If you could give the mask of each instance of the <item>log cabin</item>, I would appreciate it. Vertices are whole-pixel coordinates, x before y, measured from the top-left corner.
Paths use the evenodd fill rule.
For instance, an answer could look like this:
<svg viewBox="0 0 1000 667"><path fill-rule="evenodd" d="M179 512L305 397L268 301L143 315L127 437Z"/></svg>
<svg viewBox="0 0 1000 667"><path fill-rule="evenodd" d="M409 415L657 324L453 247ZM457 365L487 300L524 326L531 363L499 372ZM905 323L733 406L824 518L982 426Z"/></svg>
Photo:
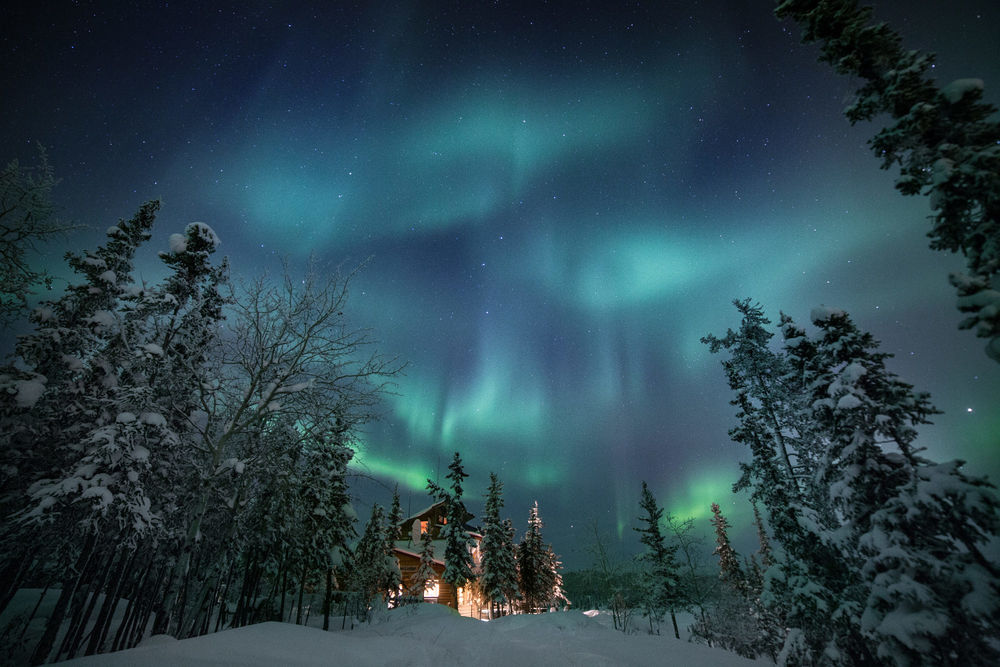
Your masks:
<svg viewBox="0 0 1000 667"><path fill-rule="evenodd" d="M484 612L473 586L457 588L442 579L445 568L444 556L445 550L445 540L438 538L446 522L443 502L438 502L403 520L397 526L397 538L394 550L401 574L402 590L410 590L414 585L413 580L420 566L422 533L430 532L434 557L433 568L437 576L431 581L423 592L423 602L445 604L457 610L461 615L481 619ZM472 552L474 570L479 570L481 555L479 546L483 536L468 523L474 516L466 510L463 527L476 542Z"/></svg>

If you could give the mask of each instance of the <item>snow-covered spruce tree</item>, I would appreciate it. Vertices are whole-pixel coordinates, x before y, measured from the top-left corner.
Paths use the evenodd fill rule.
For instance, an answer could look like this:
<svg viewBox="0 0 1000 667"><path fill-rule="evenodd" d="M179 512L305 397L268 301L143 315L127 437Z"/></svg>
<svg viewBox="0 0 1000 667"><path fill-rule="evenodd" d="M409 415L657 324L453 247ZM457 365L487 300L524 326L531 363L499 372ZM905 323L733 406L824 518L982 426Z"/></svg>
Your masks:
<svg viewBox="0 0 1000 667"><path fill-rule="evenodd" d="M184 504L190 485L185 475L185 453L198 434L191 427L191 415L198 411L201 388L215 376L220 323L227 300L223 293L228 279L228 264L225 259L213 266L212 257L220 243L210 226L197 222L186 225L183 234L171 234L169 251L158 253L169 274L161 284L129 290L124 297L124 340L139 350L131 365L124 364L120 373L119 423L127 427L121 432L109 429L104 434L104 450L95 462L102 468L117 465L119 436L129 436L127 414L138 415L137 423L159 427L162 436L147 445L150 473L141 479L147 496L152 502L151 511L160 524L156 533L147 537L139 549L148 553L159 568L171 557L169 549L179 526L177 507ZM142 570L120 574L119 581L135 581L132 610L147 609L160 601L160 591L140 585ZM121 624L116 639L128 623L133 629L131 643L140 638L145 627L133 617ZM109 649L95 631L87 648L88 654ZM120 596L109 589L101 618L111 622L111 603ZM142 563L138 549L129 558ZM136 476L130 471L126 477L133 482ZM213 542L214 533L204 541Z"/></svg>
<svg viewBox="0 0 1000 667"><path fill-rule="evenodd" d="M746 300L732 302L743 317L738 331L729 330L722 339L710 334L702 339L712 352L729 351L730 357L722 362L730 387L737 395L730 403L740 408L740 424L729 432L734 441L752 445L755 440L772 451L769 455L756 457L749 463L741 463L742 476L735 486L737 490L759 487L762 478L778 476L783 480L781 492L800 507L810 506L817 510L817 499L807 496L812 490L808 482L814 474L822 445L822 437L814 432L814 426L801 409L801 381L790 374L788 360L768 347L774 334L766 328L770 322L759 305Z"/></svg>
<svg viewBox="0 0 1000 667"><path fill-rule="evenodd" d="M554 551L550 545L547 546L549 565L552 575L552 579L553 583L549 597L548 606L553 609L567 609L571 603L565 594L564 583L562 574L563 564L559 557Z"/></svg>
<svg viewBox="0 0 1000 667"><path fill-rule="evenodd" d="M713 502L711 506L712 516L711 522L716 533L716 547L713 553L719 557L720 580L737 591L744 591L746 586L745 575L740 565L738 555L731 545L728 536L729 525L718 504Z"/></svg>
<svg viewBox="0 0 1000 667"><path fill-rule="evenodd" d="M776 563L765 526L756 503L753 503L754 523L757 529L759 547L758 551L745 565L746 579L746 596L753 616L757 625L757 636L754 647L758 655L767 655L776 662L778 653L782 648L785 637L785 630L780 613L764 604L763 598L765 572Z"/></svg>
<svg viewBox="0 0 1000 667"><path fill-rule="evenodd" d="M435 559L432 536L430 530L422 533L421 538L420 561L418 568L416 572L411 579L411 586L406 595L419 599L422 599L431 582L437 578L437 574L433 566Z"/></svg>
<svg viewBox="0 0 1000 667"><path fill-rule="evenodd" d="M785 664L952 663L986 664L996 658L986 637L997 635L997 569L982 553L983 545L997 533L997 499L989 483L964 475L959 462L936 464L921 457L914 447L915 428L935 412L926 394L918 393L885 368L886 357L870 334L859 331L843 311L820 307L811 316L821 333L812 339L787 316L782 316L783 347L775 379L801 396L798 420L811 422L806 431L815 438L812 476L799 483L794 503L778 467L767 464L774 452L755 414L758 405L739 395L741 426L733 431L751 445L755 475L750 481L754 497L767 508L775 540L782 548L776 563L765 573L762 600L783 617L789 632L778 661ZM984 590L992 602L982 605Z"/></svg>
<svg viewBox="0 0 1000 667"><path fill-rule="evenodd" d="M756 503L752 503L754 518L754 524L757 530L759 548L758 553L760 565L766 570L774 564L774 558L773 553L764 523L758 507Z"/></svg>
<svg viewBox="0 0 1000 667"><path fill-rule="evenodd" d="M148 506L130 478L88 465L85 459L100 447L99 432L116 423L120 365L132 351L122 339L121 299L131 283L132 263L136 249L147 239L158 204L146 204L135 217L108 229L108 241L94 252L66 257L81 282L71 283L60 300L42 303L31 316L36 331L20 339L16 350L20 368L8 367L0 380L3 386L4 490L3 553L10 558L5 565L4 605L27 575L37 582L61 585L63 590L31 659L36 664L45 661L53 647L54 637L71 606L83 612L77 592L90 585L93 571L86 568L101 545L98 539L104 532L120 538L118 518L128 513L128 507L147 509L146 522L136 527L142 530L149 526Z"/></svg>
<svg viewBox="0 0 1000 667"><path fill-rule="evenodd" d="M400 524L404 517L401 507L399 494L397 488L394 490L386 527L385 532L385 552L389 562L390 568L384 585L390 596L390 606L397 606L400 602L402 577L398 561L395 557L394 552L396 541L399 536Z"/></svg>
<svg viewBox="0 0 1000 667"><path fill-rule="evenodd" d="M504 501L502 496L503 484L495 473L491 473L483 517L483 539L480 545L482 555L481 566L480 587L489 606L489 614L491 619L501 614L503 609L511 605L513 601L511 594L517 590L516 575L516 563L512 540L500 516Z"/></svg>
<svg viewBox="0 0 1000 667"><path fill-rule="evenodd" d="M300 435L293 423L286 418L276 420L263 435L269 445L260 455L247 461L230 458L224 465L229 468L225 488L230 499L205 518L211 527L228 532L228 518L224 511L230 508L234 513L234 534L231 541L233 565L239 577L239 584L234 584L228 597L235 609L229 627L238 627L252 623L284 619L284 607L289 587L289 570L294 574L297 552L302 548L304 504L311 500L303 492L304 476L300 476L310 459L299 445ZM340 515L333 507L323 507L332 519Z"/></svg>
<svg viewBox="0 0 1000 667"><path fill-rule="evenodd" d="M366 524L363 534L354 551L353 589L360 594L367 603L367 609L370 610L379 597L385 598L390 592L386 587L391 578L392 564L385 548L385 512L381 505L375 503L369 520Z"/></svg>
<svg viewBox="0 0 1000 667"><path fill-rule="evenodd" d="M639 558L646 565L644 593L644 613L649 619L651 633L659 634L659 625L665 612L669 612L675 637L679 639L679 630L677 624L675 611L680 602L679 581L675 556L678 546L674 544L667 544L661 528L664 512L649 489L643 480L639 505L643 513L638 518L640 526L632 529L640 533L640 541L647 549Z"/></svg>
<svg viewBox="0 0 1000 667"><path fill-rule="evenodd" d="M507 554L507 558L498 561L501 568L500 572L501 588L507 601L504 613L514 613L519 603L522 599L519 586L519 577L517 559L517 545L515 541L516 531L513 522L510 518L506 518L502 521L503 533L503 545L501 551Z"/></svg>
<svg viewBox="0 0 1000 667"><path fill-rule="evenodd" d="M998 532L998 501L989 482L964 475L959 461L938 464L921 457L913 444L917 427L936 411L925 393L917 392L884 367L889 354L878 351L878 344L870 334L859 330L847 314L834 308L814 309L811 318L820 331L812 364L812 415L829 436L827 458L818 478L844 525L831 538L846 559L852 557L861 570L860 603L852 618L868 647L881 660L902 664L988 664L1000 659L1000 654L988 638L1000 636L1000 570L982 554L983 545Z"/></svg>
<svg viewBox="0 0 1000 667"><path fill-rule="evenodd" d="M760 653L761 628L748 584L747 577L740 564L738 555L732 547L728 537L729 525L717 503L711 503L712 516L711 522L715 530L716 540L715 555L719 556L719 567L718 584L713 601L706 614L691 627L692 635L698 640L735 652L743 657L756 658Z"/></svg>
<svg viewBox="0 0 1000 667"><path fill-rule="evenodd" d="M857 577L825 537L837 524L821 489L814 482L826 440L810 416L804 377L794 367L795 354L808 356L811 342L801 337L786 345L785 354L772 351L767 345L774 336L761 307L747 300L733 302L743 317L739 331L729 330L723 339L710 335L702 339L714 353L727 350L732 355L722 363L730 386L737 396L730 402L737 407L738 424L728 432L734 441L748 445L752 455L750 463L741 463L742 474L733 491L749 489L751 502L760 502L767 512L776 542L781 546L782 557L766 572L762 603L781 618L784 626L789 629L789 650L784 653L789 663L806 664L855 630L842 618L830 616L840 607L844 592ZM786 336L794 332L785 327Z"/></svg>
<svg viewBox="0 0 1000 667"><path fill-rule="evenodd" d="M136 286L131 277L134 252L148 237L159 203L149 202L132 218L108 229L109 241L94 252L66 256L71 267L85 282L70 286L62 299L44 304L35 312L36 332L21 339L17 353L37 378L45 377L45 389L27 409L38 417L21 420L25 425L50 421L45 447L34 447L34 454L48 456L50 476L20 475L32 485L21 498L28 503L21 514L24 526L35 533L72 518L77 530L62 530L54 543L64 544L87 565L72 569L77 579L70 585L63 581L64 602L71 605L69 628L56 654L71 657L81 648L82 637L100 593L113 600L141 574L134 568L137 556L168 534L162 518L169 513L170 495L176 491L175 455L186 428L188 410L179 409L205 378L202 356L214 334L222 302L218 289L226 274L225 265L213 267L207 258L218 244L213 232L200 222L189 225L185 236L175 235L191 247L172 253L176 263L165 261L174 274L156 287ZM103 604L86 648L89 654L100 650L108 636L111 606ZM32 660L45 661L66 606L59 602ZM181 341L197 340L198 347L181 353L183 373L171 362Z"/></svg>
<svg viewBox="0 0 1000 667"><path fill-rule="evenodd" d="M523 600L522 606L525 613L536 613L540 611L547 611L553 599L553 593L556 586L556 574L554 556L550 547L543 542L542 533L543 526L536 501L529 511L528 528L517 548L517 561L520 593Z"/></svg>
<svg viewBox="0 0 1000 667"><path fill-rule="evenodd" d="M23 168L16 159L8 163L0 172L0 323L9 324L26 313L28 298L36 287L51 287L51 276L30 266L25 257L26 252L34 250L36 245L70 229L69 225L62 224L54 219L55 209L51 199L52 188L57 184L52 166L48 162L46 149L39 143L39 155L37 167Z"/></svg>
<svg viewBox="0 0 1000 667"><path fill-rule="evenodd" d="M446 477L450 482L450 490L441 487L431 480L427 479L427 490L438 500L444 502L444 524L439 537L445 541L445 551L444 555L445 569L442 579L458 588L462 588L475 579L474 564L472 552L476 542L464 527L467 513L462 500L463 491L462 482L468 475L464 471L460 454L455 452Z"/></svg>
<svg viewBox="0 0 1000 667"><path fill-rule="evenodd" d="M301 624L306 589L324 588L324 623L328 625L333 573L342 553L348 550L347 542L355 535L354 518L346 483L347 468L354 451L343 442L343 424L336 423L327 434L317 433L320 439L303 441L294 426L290 427L289 452L294 462L286 467L276 467L268 471L269 477L285 475L288 483L286 503L275 508L274 517L281 522L277 532L280 540L276 547L284 556L279 568L285 574L284 579L295 582L297 599L295 623ZM281 590L291 589L286 584ZM271 466L260 466L266 470Z"/></svg>
<svg viewBox="0 0 1000 667"><path fill-rule="evenodd" d="M967 272L950 276L959 293L958 308L969 315L959 326L987 339L986 354L1000 363L1000 212L1000 125L994 115L997 108L983 102L983 81L978 79L960 79L940 88L927 75L934 59L932 55L903 49L901 36L884 23L872 23L872 8L859 7L857 0L778 0L776 10L778 18L791 18L803 27L803 42L819 42L821 50L820 60L830 63L838 73L860 78L865 81L844 113L852 123L888 114L894 123L880 131L869 143L885 170L899 164L901 174L895 186L905 195L927 194L932 208L931 248L962 253L967 259Z"/></svg>

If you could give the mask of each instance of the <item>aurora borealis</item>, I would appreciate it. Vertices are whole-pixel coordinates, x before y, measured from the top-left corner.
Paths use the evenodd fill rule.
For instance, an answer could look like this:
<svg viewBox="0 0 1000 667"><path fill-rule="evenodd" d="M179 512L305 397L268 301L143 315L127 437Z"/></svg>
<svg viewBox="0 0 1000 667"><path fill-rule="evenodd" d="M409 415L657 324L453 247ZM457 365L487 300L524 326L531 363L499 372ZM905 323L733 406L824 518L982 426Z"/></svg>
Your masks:
<svg viewBox="0 0 1000 667"><path fill-rule="evenodd" d="M587 564L588 522L625 534L636 513L641 479L676 515L708 518L710 502L720 502L735 526L747 520L749 506L729 492L742 451L727 440L734 413L721 369L698 338L738 324L731 300L751 296L776 320L780 309L805 324L810 308L822 303L846 309L897 357L889 366L945 410L919 440L933 458L962 457L973 471L1000 479L1000 369L982 354L983 342L961 331L947 274L963 262L926 248L928 202L900 196L864 143L879 126L850 126L841 114L855 84L815 61L816 49L799 44L798 27L775 20L768 2L523 2L250 3L11 3L2 12L3 158L31 162L41 141L62 181L55 194L67 217L88 227L67 241L73 246L98 243L101 231L151 198L163 198L156 249L191 220L204 220L217 231L237 275L280 269L280 257L301 267L311 254L324 268L369 262L353 284L351 319L374 330L382 351L409 361L408 371L360 442L359 469L400 490L415 511L426 502L423 487L460 450L466 463L471 511L495 470L506 484L506 512L522 529L529 505L538 499L548 540L569 566ZM876 3L876 13L903 33L908 47L936 52L940 82L971 75L986 80L986 100L1000 103L1000 15L993 1ZM359 504L389 499L384 486L358 480ZM66 242L39 257L57 276Z"/></svg>

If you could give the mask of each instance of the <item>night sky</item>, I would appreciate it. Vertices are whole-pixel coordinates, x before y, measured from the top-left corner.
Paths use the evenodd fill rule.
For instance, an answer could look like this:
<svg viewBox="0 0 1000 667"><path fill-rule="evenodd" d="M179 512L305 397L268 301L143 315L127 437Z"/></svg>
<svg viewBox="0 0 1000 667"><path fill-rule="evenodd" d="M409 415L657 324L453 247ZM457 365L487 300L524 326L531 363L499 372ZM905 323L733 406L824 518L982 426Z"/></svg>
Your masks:
<svg viewBox="0 0 1000 667"><path fill-rule="evenodd" d="M629 538L643 479L674 514L706 520L715 500L739 527L748 522L749 504L730 492L743 451L727 439L734 412L719 362L698 339L739 324L731 299L753 297L775 321L781 309L805 325L813 305L844 307L896 357L889 366L945 410L919 437L932 459L967 458L969 470L1000 478L1000 368L981 352L985 342L961 331L947 274L964 262L927 248L927 200L900 196L865 144L881 125L850 126L841 114L857 84L816 61L817 47L799 44L799 27L774 19L769 2L329 2L315 6L248 0L238 3L13 2L0 11L1 160L33 161L41 141L62 181L54 193L65 217L88 227L49 247L38 261L63 277L62 251L96 245L106 227L154 197L165 205L140 269L148 280L160 275L154 255L191 220L206 221L218 234L238 276L279 269L281 256L302 268L311 253L325 270L373 259L353 283L350 319L374 330L382 351L409 361L408 371L360 442L357 469L401 490L405 511L426 505L425 479L444 473L454 450L466 460L469 508L478 515L490 470L506 482L506 513L522 531L531 501L539 500L547 539L570 567L586 565L591 523ZM1000 10L994 0L878 3L875 11L903 34L906 47L936 52L939 82L970 76L985 79L987 101L1000 103ZM357 479L359 515L372 500L388 504L386 486Z"/></svg>

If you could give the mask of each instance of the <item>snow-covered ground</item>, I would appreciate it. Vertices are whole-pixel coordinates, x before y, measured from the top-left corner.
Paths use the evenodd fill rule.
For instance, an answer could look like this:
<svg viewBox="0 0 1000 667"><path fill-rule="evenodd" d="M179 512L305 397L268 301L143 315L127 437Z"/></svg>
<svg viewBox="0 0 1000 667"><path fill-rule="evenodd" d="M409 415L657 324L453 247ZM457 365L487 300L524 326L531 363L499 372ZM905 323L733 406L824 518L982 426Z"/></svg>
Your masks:
<svg viewBox="0 0 1000 667"><path fill-rule="evenodd" d="M424 604L409 606L381 614L369 624L356 625L354 629L324 631L315 628L275 622L265 623L180 641L167 637L152 637L135 649L63 662L59 665L115 667L211 666L240 665L260 666L351 665L506 665L517 667L540 665L673 665L690 667L713 666L723 667L758 664L727 652L664 636L641 634L625 635L611 628L607 614L592 617L580 611L511 616L488 622L463 618L444 606Z"/></svg>

